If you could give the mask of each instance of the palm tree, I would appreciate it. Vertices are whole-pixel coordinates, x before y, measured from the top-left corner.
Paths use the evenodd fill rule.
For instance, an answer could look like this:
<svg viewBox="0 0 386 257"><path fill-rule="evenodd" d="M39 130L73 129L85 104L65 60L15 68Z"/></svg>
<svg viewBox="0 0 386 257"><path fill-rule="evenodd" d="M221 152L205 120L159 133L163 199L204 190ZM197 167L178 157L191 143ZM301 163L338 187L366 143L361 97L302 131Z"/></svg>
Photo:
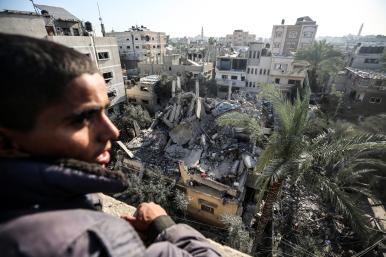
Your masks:
<svg viewBox="0 0 386 257"><path fill-rule="evenodd" d="M327 84L331 76L338 72L344 65L342 53L333 49L333 46L327 43L323 40L324 41L317 41L311 46L307 48L303 49L297 51L295 58L299 60L307 60L310 64L310 74L309 72L310 85L313 92L320 92Z"/></svg>
<svg viewBox="0 0 386 257"><path fill-rule="evenodd" d="M262 243L262 238L266 226L272 218L273 205L277 202L282 185L288 181L295 185L299 183L319 194L350 222L353 229L363 235L367 231L366 222L361 212L352 201L347 192L352 191L358 192L368 196L372 195L367 185L360 180L363 176L376 170L375 166L370 164L379 161L372 159L369 153L386 149L386 136L372 135L361 133L348 134L338 129L330 129L314 138L308 138L305 134L308 122L308 105L310 92L307 85L303 90L303 94L299 94L292 104L272 85L266 85L263 90L263 96L273 104L276 122L275 131L261 155L255 168L255 173L259 174L257 185L260 190L257 199L257 206L260 213L256 227L255 242L258 244ZM244 123L237 122L238 126ZM374 167L369 169L365 167Z"/></svg>

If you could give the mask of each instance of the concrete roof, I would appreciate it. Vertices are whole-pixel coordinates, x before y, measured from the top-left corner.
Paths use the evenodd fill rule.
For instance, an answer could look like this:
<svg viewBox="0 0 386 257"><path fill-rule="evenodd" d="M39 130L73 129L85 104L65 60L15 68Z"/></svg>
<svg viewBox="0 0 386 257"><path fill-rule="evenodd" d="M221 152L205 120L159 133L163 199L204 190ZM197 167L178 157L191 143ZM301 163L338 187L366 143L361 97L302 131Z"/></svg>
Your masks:
<svg viewBox="0 0 386 257"><path fill-rule="evenodd" d="M371 79L382 80L386 80L386 73L378 72L369 70L365 70L355 69L350 67L346 67L347 70L364 79Z"/></svg>
<svg viewBox="0 0 386 257"><path fill-rule="evenodd" d="M48 14L52 16L56 19L67 20L72 20L79 21L81 20L63 8L61 7L59 7L44 5L35 4L36 7L42 11L44 10L48 12Z"/></svg>

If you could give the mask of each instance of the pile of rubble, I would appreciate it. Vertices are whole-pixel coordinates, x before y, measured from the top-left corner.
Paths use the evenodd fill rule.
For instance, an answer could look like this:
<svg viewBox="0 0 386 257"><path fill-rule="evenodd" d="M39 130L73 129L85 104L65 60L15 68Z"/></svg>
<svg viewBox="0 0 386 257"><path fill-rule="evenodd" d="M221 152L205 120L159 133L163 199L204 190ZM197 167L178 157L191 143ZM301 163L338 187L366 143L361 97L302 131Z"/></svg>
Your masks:
<svg viewBox="0 0 386 257"><path fill-rule="evenodd" d="M249 101L241 97L236 100L225 100L199 97L197 93L183 92L171 98L166 108L161 112L157 113L154 121L148 129L136 131L137 136L125 145L132 155L132 162L142 162L140 169L149 168L160 170L165 174L178 174L178 162L182 160L190 174L199 174L204 178L216 181L232 187L239 187L241 177L246 177L246 171L254 167L258 150L252 141L251 136L243 127L219 127L214 120L229 111L236 111L249 114L253 118L260 120L262 115L261 110L261 105L257 100Z"/></svg>

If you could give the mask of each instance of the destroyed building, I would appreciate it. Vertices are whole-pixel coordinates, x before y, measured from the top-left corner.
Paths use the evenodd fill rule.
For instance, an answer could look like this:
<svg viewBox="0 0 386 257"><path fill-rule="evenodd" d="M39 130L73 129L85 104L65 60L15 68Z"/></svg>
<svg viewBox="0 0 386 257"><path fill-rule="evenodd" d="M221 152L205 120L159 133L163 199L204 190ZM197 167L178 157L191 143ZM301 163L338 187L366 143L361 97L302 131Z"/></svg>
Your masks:
<svg viewBox="0 0 386 257"><path fill-rule="evenodd" d="M215 119L230 111L235 111L246 113L257 120L261 119L261 109L259 103L240 100L224 100L199 97L196 83L196 93L190 92L181 92L170 99L169 104L162 112L158 112L155 119L150 128L140 131L138 136L133 139L122 147L130 157L123 160L123 168L127 170L142 173L150 171L160 173L172 179L176 179L181 187L185 190L189 203L187 211L189 215L207 223L222 227L221 218L223 214L242 215L244 200L253 198L254 189L250 189L246 187L248 175L255 165L259 150L255 146L250 134L244 129L240 127L217 126Z"/></svg>

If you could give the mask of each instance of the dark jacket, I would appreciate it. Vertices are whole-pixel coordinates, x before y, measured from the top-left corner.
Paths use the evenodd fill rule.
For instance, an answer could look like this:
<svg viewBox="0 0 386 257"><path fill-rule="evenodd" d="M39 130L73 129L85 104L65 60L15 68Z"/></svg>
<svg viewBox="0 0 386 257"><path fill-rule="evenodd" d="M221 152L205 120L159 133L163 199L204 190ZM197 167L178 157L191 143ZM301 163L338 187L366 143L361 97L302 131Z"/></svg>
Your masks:
<svg viewBox="0 0 386 257"><path fill-rule="evenodd" d="M155 238L154 242L146 249L138 235L130 225L125 221L107 214L97 211L99 202L93 193L99 192L110 193L122 191L126 186L125 181L120 173L107 170L99 166L71 160L56 162L46 162L30 160L22 160L0 159L0 256L7 256L137 256L220 256L201 234L190 227L182 224L176 224L167 216L158 217L150 226L149 235Z"/></svg>

